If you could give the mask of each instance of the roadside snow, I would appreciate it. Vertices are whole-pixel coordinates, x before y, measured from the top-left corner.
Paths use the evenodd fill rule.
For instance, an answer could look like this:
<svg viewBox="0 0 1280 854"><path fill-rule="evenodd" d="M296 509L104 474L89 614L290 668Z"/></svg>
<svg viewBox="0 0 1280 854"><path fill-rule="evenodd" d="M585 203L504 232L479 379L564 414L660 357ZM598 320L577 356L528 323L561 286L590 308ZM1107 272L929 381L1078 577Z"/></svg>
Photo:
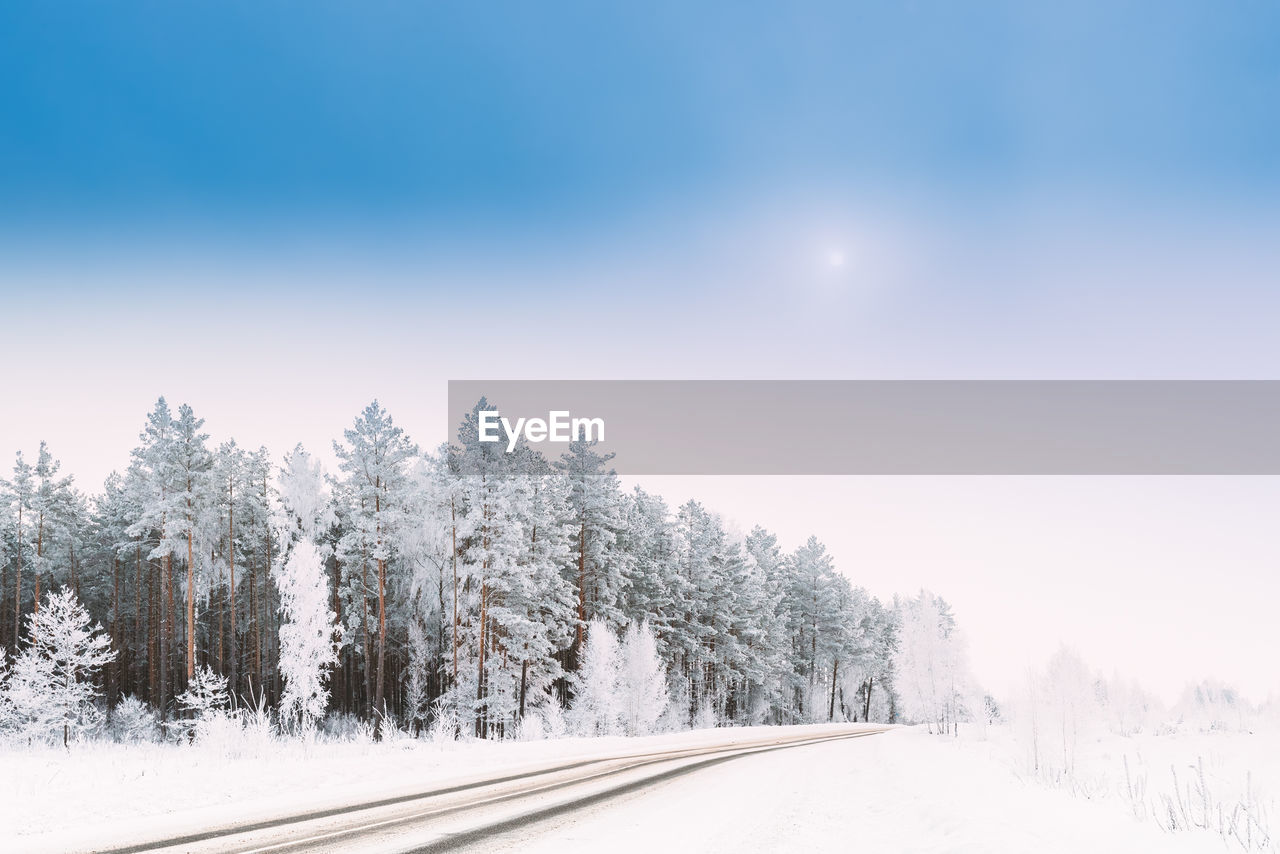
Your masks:
<svg viewBox="0 0 1280 854"><path fill-rule="evenodd" d="M867 851L918 854L929 852L965 853L1124 854L1146 851L1216 854L1229 850L1218 835L1202 832L1167 834L1151 823L1138 821L1114 804L1081 799L1066 791L1022 781L1011 772L1002 744L942 738L915 730L897 730L884 735L750 756L679 778L659 788L548 825L533 838L509 838L486 849L547 854L593 850L621 852L688 851L748 854L759 852Z"/></svg>

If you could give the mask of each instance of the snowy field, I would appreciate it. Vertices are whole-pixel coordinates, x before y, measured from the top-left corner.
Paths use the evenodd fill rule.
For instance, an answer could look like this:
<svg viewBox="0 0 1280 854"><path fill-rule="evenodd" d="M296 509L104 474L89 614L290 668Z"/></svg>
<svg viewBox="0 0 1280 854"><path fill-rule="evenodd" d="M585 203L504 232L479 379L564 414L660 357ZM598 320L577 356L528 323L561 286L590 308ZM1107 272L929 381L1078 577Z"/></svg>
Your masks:
<svg viewBox="0 0 1280 854"><path fill-rule="evenodd" d="M509 840L497 850L550 854L566 850L742 852L872 851L877 852L967 852L1037 854L1167 852L1224 852L1221 838L1207 833L1168 835L1152 824L1135 821L1117 805L1075 798L1070 793L1023 782L1012 773L1001 745L942 739L912 728L880 736L748 757L670 782L662 788L560 823L531 840Z"/></svg>
<svg viewBox="0 0 1280 854"><path fill-rule="evenodd" d="M1280 810L1280 732L1273 728L1236 731L1173 730L1124 736L1099 732L1076 743L1073 767L1065 772L1058 763L1036 770L1030 761L1025 734L1016 735L1007 728L999 727L990 730L985 744L973 743L973 750L984 749L993 760L1006 764L1015 775L1031 783L1066 793L1079 800L1095 801L1170 832L1212 836L1225 842L1229 851L1280 851L1275 837Z"/></svg>
<svg viewBox="0 0 1280 854"><path fill-rule="evenodd" d="M1216 804L1243 797L1247 768L1254 767L1254 795L1274 816L1280 773L1280 740L1231 733L1104 740L1093 744L1076 785L1049 786L1019 773L1020 749L1009 732L994 728L986 739L936 737L913 727L876 737L747 757L668 784L661 789L566 820L530 840L510 841L498 850L540 852L571 850L746 852L852 850L887 852L1063 852L1240 852L1245 847L1210 830L1169 833L1150 814L1131 808L1124 780L1123 759L1127 754L1134 776L1147 775L1149 801L1158 804L1174 791L1161 775L1177 767L1181 785L1189 783L1188 771L1201 757ZM1276 851L1275 844L1253 850Z"/></svg>
<svg viewBox="0 0 1280 854"><path fill-rule="evenodd" d="M531 838L497 840L499 850L588 850L809 851L846 849L915 852L1214 852L1247 850L1241 841L1208 829L1170 830L1165 798L1176 800L1174 773L1187 816L1221 807L1227 815L1246 801L1257 816L1275 816L1280 788L1280 737L1225 733L1103 738L1080 747L1074 774L1052 780L1026 772L1024 750L1010 731L996 726L984 736L941 737L907 727L880 736L791 749L730 761L551 824ZM444 744L408 739L387 743L295 744L241 742L235 751L165 745L136 746L86 745L64 751L45 749L5 753L0 759L10 771L0 795L0 838L19 841L12 850L57 850L60 838L124 839L143 829L149 834L266 817L411 791L426 784L483 777L498 771L526 770L570 759L668 747L731 743L765 735L772 728L737 728L637 738L567 739L523 743L472 741ZM1262 845L1255 833L1253 850L1276 851L1274 843Z"/></svg>

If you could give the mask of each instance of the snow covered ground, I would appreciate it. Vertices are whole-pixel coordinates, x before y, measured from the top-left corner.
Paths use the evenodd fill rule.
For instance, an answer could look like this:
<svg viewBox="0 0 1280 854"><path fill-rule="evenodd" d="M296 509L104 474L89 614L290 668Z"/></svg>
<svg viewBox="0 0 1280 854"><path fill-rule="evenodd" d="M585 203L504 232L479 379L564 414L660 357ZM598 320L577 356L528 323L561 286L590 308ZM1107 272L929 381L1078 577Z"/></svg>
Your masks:
<svg viewBox="0 0 1280 854"><path fill-rule="evenodd" d="M1032 769L1024 732L1017 737L1005 727L990 730L985 748L994 759L1010 766L1015 774L1037 784L1066 791L1079 799L1100 802L1167 830L1200 832L1208 829L1229 843L1232 851L1280 851L1275 835L1280 817L1280 731L1260 727L1254 731L1171 731L1125 736L1100 731L1078 738L1070 771L1063 772L1061 754L1054 758L1052 746L1045 750L1048 768Z"/></svg>
<svg viewBox="0 0 1280 854"><path fill-rule="evenodd" d="M1022 751L1009 732L995 727L985 738L932 736L917 729L899 729L880 736L794 748L737 759L543 826L535 835L497 840L494 850L563 852L567 850L780 851L867 850L893 852L1219 852L1245 849L1208 830L1169 833L1126 794L1145 780L1143 803L1159 805L1173 766L1184 789L1190 781L1183 771L1200 764L1215 801L1230 806L1247 792L1273 816L1280 783L1280 738L1226 733L1104 738L1081 746L1076 772L1070 780L1047 781L1024 772ZM521 743L396 741L379 744L294 744L241 742L231 755L192 747L87 745L72 749L5 752L0 760L11 772L0 790L0 839L18 842L11 850L57 850L56 840L74 823L82 834L117 837L139 827L153 833L259 818L400 793L430 784L538 767L570 759L677 746L728 743L759 737L767 728L685 732L642 739L570 739ZM1124 756L1131 770L1125 782Z"/></svg>
<svg viewBox="0 0 1280 854"><path fill-rule="evenodd" d="M758 738L780 728L760 727L690 731L639 738L575 738L522 742L469 741L440 743L406 738L378 743L331 742L311 744L245 737L222 747L163 744L124 745L100 742L76 745L69 751L51 747L0 751L0 763L8 771L0 781L0 840L57 834L74 825L77 840L98 832L105 838L127 837L134 829L145 828L148 834L179 833L199 827L263 819L418 791L443 781L460 782L491 776L497 772L516 773L576 759L711 744L731 744ZM827 726L783 727L786 733L827 731Z"/></svg>
<svg viewBox="0 0 1280 854"><path fill-rule="evenodd" d="M553 853L567 850L745 852L875 851L880 852L1034 852L1048 854L1161 851L1173 853L1230 851L1218 835L1202 832L1168 834L1151 822L1136 821L1118 801L1078 798L1065 789L1051 789L1015 776L1006 743L948 739L905 728L880 736L751 756L670 782L658 790L608 804L550 826L533 839L507 839L497 850Z"/></svg>

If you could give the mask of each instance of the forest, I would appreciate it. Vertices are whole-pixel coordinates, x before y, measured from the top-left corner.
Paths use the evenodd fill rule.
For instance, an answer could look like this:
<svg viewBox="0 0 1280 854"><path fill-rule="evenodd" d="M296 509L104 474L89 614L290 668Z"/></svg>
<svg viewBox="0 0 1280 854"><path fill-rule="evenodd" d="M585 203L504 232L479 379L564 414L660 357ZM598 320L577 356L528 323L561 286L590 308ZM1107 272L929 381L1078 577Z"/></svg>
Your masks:
<svg viewBox="0 0 1280 854"><path fill-rule="evenodd" d="M31 460L19 451L10 477L0 484L3 559L0 569L0 734L65 743L108 733L113 714L152 715L160 730L192 735L187 722L219 707L253 708L273 716L282 731L305 731L347 723L488 738L559 734L629 734L707 726L856 721L913 721L947 732L980 709L956 621L947 603L928 591L882 603L848 579L816 536L789 552L763 526L742 532L693 499L675 508L638 486L627 492L594 442L572 441L559 459L548 459L527 445L477 442L477 413L494 407L481 398L450 445L421 450L377 401L365 408L335 442L333 473L300 445L281 457L229 441L214 446L194 410L157 400L124 467L92 494L84 493L43 442Z"/></svg>

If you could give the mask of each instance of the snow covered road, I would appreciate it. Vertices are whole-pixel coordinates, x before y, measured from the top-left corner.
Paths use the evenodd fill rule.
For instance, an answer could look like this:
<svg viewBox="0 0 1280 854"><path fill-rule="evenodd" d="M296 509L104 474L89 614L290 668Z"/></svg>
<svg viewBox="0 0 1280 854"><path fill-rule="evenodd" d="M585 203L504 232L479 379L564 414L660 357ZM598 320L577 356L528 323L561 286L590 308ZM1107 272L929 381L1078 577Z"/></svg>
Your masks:
<svg viewBox="0 0 1280 854"><path fill-rule="evenodd" d="M275 818L214 827L193 826L177 836L165 836L137 828L132 838L112 841L90 837L37 840L47 849L124 854L139 852L186 852L192 854L235 851L250 854L297 851L332 852L443 851L486 842L498 832L508 839L553 818L651 788L666 781L745 756L880 734L885 728L872 725L843 725L817 728L774 728L770 730L705 733L700 742L690 746L635 750L512 773L504 773L418 792Z"/></svg>
<svg viewBox="0 0 1280 854"><path fill-rule="evenodd" d="M285 762L253 761L254 774L241 774L239 766L219 766L193 794L198 798L238 796L220 805L150 813L138 783L104 790L102 768L95 773L94 796L83 796L66 783L91 784L85 774L48 777L41 797L25 791L0 814L0 850L29 853L94 851L273 852L531 851L561 854L580 851L765 852L1041 852L1047 854L1155 851L1223 853L1223 839L1208 832L1165 833L1149 821L1138 821L1113 797L1082 798L1020 778L1002 740L940 737L901 727L869 738L847 736L879 730L862 724L705 730L641 738L572 739L526 743L462 743L446 749L423 742L372 746L357 760L320 751ZM129 819L72 826L108 793L139 810ZM51 801L62 804L60 828L24 833ZM162 762L158 786L177 792L181 775ZM317 786L331 765L347 779L339 786ZM64 759L82 770L98 767L73 753ZM135 779L133 769L121 768L121 781Z"/></svg>

